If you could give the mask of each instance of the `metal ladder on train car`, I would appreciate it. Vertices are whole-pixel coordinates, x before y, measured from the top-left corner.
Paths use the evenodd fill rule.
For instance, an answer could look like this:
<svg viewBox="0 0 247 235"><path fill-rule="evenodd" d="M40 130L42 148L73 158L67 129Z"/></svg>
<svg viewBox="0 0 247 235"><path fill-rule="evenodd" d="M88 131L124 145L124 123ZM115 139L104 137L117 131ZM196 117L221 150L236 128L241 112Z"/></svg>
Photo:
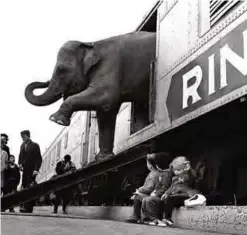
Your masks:
<svg viewBox="0 0 247 235"><path fill-rule="evenodd" d="M94 163L77 170L75 172L57 177L57 178L49 180L26 189L21 190L21 191L4 196L1 199L1 209L6 210L12 207L14 207L48 194L61 189L78 184L82 182L87 179L91 178L130 163L141 159L145 157L145 153L149 153L148 152L150 145L148 144L144 144L137 147L121 153L112 158L98 163Z"/></svg>

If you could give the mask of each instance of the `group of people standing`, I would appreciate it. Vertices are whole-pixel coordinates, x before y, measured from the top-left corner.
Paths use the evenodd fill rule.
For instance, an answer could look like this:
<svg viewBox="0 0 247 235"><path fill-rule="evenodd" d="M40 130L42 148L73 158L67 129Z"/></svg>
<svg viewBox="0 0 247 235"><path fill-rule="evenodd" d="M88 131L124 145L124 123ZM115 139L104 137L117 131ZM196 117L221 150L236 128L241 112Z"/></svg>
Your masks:
<svg viewBox="0 0 247 235"><path fill-rule="evenodd" d="M20 133L23 141L20 150L18 164L19 165L15 164L15 156L10 154L9 146L8 148L7 144L9 139L7 134L1 134L1 194L6 195L17 191L17 188L20 182L20 170L22 173L22 180L21 184L22 188L28 188L35 184L35 180L41 166L42 162L42 158L39 145L31 140L31 135L29 130L25 130ZM34 202L27 202L21 206L20 212L27 213L32 213L34 204ZM15 211L11 207L10 211Z"/></svg>
<svg viewBox="0 0 247 235"><path fill-rule="evenodd" d="M10 155L10 151L8 145L7 147L8 139L8 135L4 134L1 134L1 194L5 195L16 191L18 185L20 181L20 173L19 168L15 163L15 159L14 155ZM14 212L14 208L10 208L10 212Z"/></svg>
<svg viewBox="0 0 247 235"><path fill-rule="evenodd" d="M133 223L143 223L151 225L164 226L168 226L173 224L172 219L172 212L175 207L179 207L183 205L201 205L205 204L206 199L196 188L197 178L197 173L191 168L190 163L186 157L182 156L176 157L170 164L168 169L164 169L161 163L161 159L167 159L170 157L165 153L159 153L155 154L147 154L147 167L150 172L145 181L144 185L136 190L131 198L134 202L133 214L129 220L126 221Z"/></svg>
<svg viewBox="0 0 247 235"><path fill-rule="evenodd" d="M23 142L20 149L18 164L19 165L15 164L15 159L14 155L11 155L8 145L8 134L1 134L1 195L5 196L7 194L16 192L18 186L20 182L21 176L20 172L22 172L22 177L21 188L28 188L36 184L36 178L39 172L42 162L42 158L40 149L39 145L31 140L31 134L29 130L25 130L20 133ZM66 209L71 199L72 195L70 189L63 189L53 194L54 196L54 213L57 213L59 204L62 200L63 203L63 213L66 213ZM76 169L74 164L71 160L71 155L65 155L64 159L58 162L55 169L56 173L52 178L55 178L61 175L72 172ZM25 213L32 213L35 202L34 201L30 201L20 206L20 212ZM10 208L9 211L14 213L14 208Z"/></svg>

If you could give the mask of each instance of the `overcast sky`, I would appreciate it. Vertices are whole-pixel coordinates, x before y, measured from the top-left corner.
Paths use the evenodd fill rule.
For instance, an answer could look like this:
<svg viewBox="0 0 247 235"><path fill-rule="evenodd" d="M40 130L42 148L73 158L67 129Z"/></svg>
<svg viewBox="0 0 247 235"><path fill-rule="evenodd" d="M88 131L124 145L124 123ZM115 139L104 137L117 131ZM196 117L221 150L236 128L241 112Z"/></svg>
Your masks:
<svg viewBox="0 0 247 235"><path fill-rule="evenodd" d="M21 142L20 131L24 129L30 129L33 141L39 143L43 153L63 127L56 124L48 120L49 116L55 112L60 107L61 101L46 107L37 107L33 106L26 101L24 95L25 86L29 83L35 81L46 81L50 79L56 60L56 54L61 45L68 40L77 40L86 42L98 40L112 36L129 32L135 30L142 20L144 15L150 10L157 0L59 0L8 0L1 3L1 12L0 16L1 28L0 58L1 70L0 101L1 108L0 121L0 132L8 134L10 139L9 144L11 152L18 157Z"/></svg>

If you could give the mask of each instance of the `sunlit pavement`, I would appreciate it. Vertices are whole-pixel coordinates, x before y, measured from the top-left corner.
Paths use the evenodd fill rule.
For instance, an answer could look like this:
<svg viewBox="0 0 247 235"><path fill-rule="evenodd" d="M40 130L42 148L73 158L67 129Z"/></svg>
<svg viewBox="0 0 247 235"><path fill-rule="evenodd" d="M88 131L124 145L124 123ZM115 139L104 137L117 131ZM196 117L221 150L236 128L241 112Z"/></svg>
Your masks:
<svg viewBox="0 0 247 235"><path fill-rule="evenodd" d="M71 218L64 218L32 216L8 215L3 215L2 213L1 219L2 229L1 234L6 235L14 235L18 234L25 235L71 235L75 234L96 235L127 235L131 234L146 235L186 235L195 235L199 234L201 235L205 234L206 235L214 234L216 233L211 233L188 230L184 230L176 228L165 228L142 225L131 224L122 222L105 220L98 220Z"/></svg>

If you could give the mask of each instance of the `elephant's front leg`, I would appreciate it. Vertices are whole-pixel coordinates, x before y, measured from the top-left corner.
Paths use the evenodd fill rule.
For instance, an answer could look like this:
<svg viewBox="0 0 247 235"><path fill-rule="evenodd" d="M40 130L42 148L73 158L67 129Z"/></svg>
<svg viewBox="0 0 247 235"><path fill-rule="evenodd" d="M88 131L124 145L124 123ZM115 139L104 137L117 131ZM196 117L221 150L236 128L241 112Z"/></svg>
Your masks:
<svg viewBox="0 0 247 235"><path fill-rule="evenodd" d="M88 88L88 89L78 94L72 96L66 99L60 107L58 111L52 115L51 114L50 120L55 122L61 125L68 126L70 125L70 119L73 113L73 112L77 111L96 110L102 110L106 109L111 108L112 105L111 98L101 93L96 92L96 90L92 88Z"/></svg>
<svg viewBox="0 0 247 235"><path fill-rule="evenodd" d="M115 126L116 122L116 118L119 108L114 108L113 110L105 112L99 111L97 113L97 117L99 133L99 145L100 151L95 158L96 161L104 160L110 158L114 156L113 152L114 142Z"/></svg>

